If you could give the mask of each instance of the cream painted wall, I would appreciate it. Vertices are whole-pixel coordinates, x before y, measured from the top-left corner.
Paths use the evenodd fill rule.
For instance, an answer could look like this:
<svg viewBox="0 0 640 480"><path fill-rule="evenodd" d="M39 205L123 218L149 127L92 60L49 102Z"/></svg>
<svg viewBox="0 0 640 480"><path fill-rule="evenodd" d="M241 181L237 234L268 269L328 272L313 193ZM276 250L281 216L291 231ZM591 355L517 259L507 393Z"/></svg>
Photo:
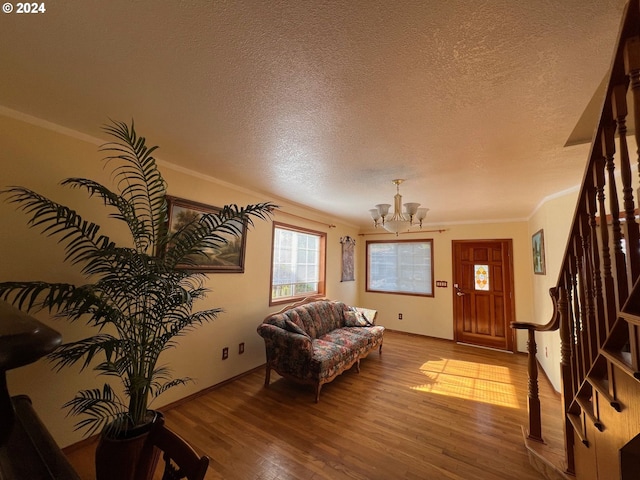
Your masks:
<svg viewBox="0 0 640 480"><path fill-rule="evenodd" d="M577 200L578 190L576 189L546 200L536 211L532 216L529 222L529 234L532 235L543 228L544 233L546 268L546 275L534 275L531 268L533 280L533 323L545 324L551 319L553 312L553 306L548 290L557 284L559 271L565 250ZM536 343L538 348L537 359L557 392L561 390L560 359L560 340L559 332L536 332ZM532 263L532 252L530 256Z"/></svg>
<svg viewBox="0 0 640 480"><path fill-rule="evenodd" d="M218 319L180 338L178 347L164 353L161 362L170 366L177 376L191 376L196 383L170 390L160 397L154 407L159 407L243 373L264 363L264 343L255 330L262 319L277 308L268 307L272 222L259 222L248 234L244 274L210 274L208 283L211 293L197 308L222 307L226 311ZM43 122L34 121L29 123L0 115L0 163L2 167L0 186L17 185L26 186L68 205L77 206L82 215L101 224L106 233L116 238L126 238L124 230L106 219L103 208L97 200L87 200L83 193L70 191L57 185L60 180L73 176L81 176L109 183L108 171L104 170L97 147L103 141L93 141L78 135L67 135L53 130ZM345 224L330 228L320 214L255 194L249 191L161 163L161 170L169 185L169 194L217 206L233 203L241 205L271 200L282 205L282 210L312 220L306 220L279 212L275 217L278 221L327 232L327 297L351 304L357 304L358 291L356 282L340 282L341 256L340 237L347 235L357 238L358 230ZM0 202L2 225L0 232L0 281L17 280L37 280L75 282L84 281L73 268L62 263L63 251L55 242L26 227L26 216L4 202ZM61 405L79 390L101 386L103 382L90 371L79 372L76 367L55 374L44 359L36 363L8 372L10 394L28 394L32 399L36 410L61 447L80 441L81 433L72 431L75 419L66 417ZM38 313L36 317L61 332L66 341L82 338L96 332L80 324L71 325L60 319L53 320L45 313ZM230 358L222 362L221 351L224 346L229 346ZM245 354L238 355L239 342L245 342ZM162 158L162 148L157 153Z"/></svg>
<svg viewBox="0 0 640 480"><path fill-rule="evenodd" d="M515 311L515 320L529 322L533 317L530 240L527 222L513 222L511 223L497 223L439 226L428 226L426 230L444 228L445 232L403 234L401 239L420 238L432 238L434 251L434 280L443 280L448 282L448 288L435 288L435 297L423 297L365 292L365 244L367 240L391 239L391 234L363 236L358 248L360 260L358 273L360 280L360 305L379 310L377 323L394 330L448 339L454 339L453 312L453 279L452 240L489 239L513 239L513 251ZM526 335L518 331L517 338L517 350L526 352ZM403 313L403 320L398 320L398 313Z"/></svg>

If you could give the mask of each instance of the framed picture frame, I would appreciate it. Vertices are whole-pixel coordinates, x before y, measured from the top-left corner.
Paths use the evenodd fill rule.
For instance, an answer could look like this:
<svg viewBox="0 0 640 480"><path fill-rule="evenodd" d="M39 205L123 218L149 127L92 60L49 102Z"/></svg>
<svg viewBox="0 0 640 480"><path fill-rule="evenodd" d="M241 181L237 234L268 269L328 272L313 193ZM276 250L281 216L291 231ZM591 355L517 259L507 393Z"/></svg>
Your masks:
<svg viewBox="0 0 640 480"><path fill-rule="evenodd" d="M542 228L532 236L532 243L533 265L534 274L541 275L546 275L545 247L544 246L544 233Z"/></svg>
<svg viewBox="0 0 640 480"><path fill-rule="evenodd" d="M189 264L179 265L180 268L204 272L229 273L244 273L244 262L245 258L247 226L245 221L242 227L242 233L240 237L222 233L221 235L227 239L228 243L217 249L210 249L205 256L194 257L195 265ZM167 228L169 232L175 232L184 223L192 221L207 213L219 213L221 208L167 195L166 197L168 210L167 215Z"/></svg>

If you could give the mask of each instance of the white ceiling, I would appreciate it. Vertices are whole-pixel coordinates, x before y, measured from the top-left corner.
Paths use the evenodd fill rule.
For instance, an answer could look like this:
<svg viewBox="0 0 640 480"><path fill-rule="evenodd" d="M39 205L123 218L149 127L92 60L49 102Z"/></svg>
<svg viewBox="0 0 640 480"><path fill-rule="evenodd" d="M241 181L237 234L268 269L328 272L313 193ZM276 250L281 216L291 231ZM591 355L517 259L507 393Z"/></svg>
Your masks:
<svg viewBox="0 0 640 480"><path fill-rule="evenodd" d="M430 208L428 224L527 218L543 198L579 184L589 145L564 147L608 69L625 0L315 0L179 1L175 0L47 0L45 14L0 14L0 105L90 135L101 137L100 126L109 118L135 120L140 132L161 148L157 157L196 171L338 216L351 224L369 226L368 209L377 203L392 203L394 177L407 179L400 189L405 201L419 202Z"/></svg>

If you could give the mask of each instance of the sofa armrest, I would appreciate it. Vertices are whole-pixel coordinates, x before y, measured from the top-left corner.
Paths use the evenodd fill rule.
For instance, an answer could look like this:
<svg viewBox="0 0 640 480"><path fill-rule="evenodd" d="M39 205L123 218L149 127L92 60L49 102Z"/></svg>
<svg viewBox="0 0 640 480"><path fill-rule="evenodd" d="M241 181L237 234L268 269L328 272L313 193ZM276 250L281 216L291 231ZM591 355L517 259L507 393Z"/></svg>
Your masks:
<svg viewBox="0 0 640 480"><path fill-rule="evenodd" d="M286 330L275 325L264 323L257 328L258 332L265 340L267 351L269 358L276 350L287 351L296 351L307 354L310 359L313 353L312 342L308 336Z"/></svg>

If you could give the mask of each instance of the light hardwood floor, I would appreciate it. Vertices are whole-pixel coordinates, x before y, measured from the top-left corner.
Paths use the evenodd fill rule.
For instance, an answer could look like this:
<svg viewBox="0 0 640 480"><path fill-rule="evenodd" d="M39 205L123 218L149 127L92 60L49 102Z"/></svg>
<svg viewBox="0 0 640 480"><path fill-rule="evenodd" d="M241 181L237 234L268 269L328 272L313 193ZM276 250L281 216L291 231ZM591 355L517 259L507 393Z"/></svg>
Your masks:
<svg viewBox="0 0 640 480"><path fill-rule="evenodd" d="M387 331L381 357L376 351L361 361L361 373L350 370L322 388L320 403L316 404L311 387L300 386L273 374L271 387L264 389L264 369L259 369L165 412L166 424L212 459L206 480L283 480L288 479L321 480L357 479L366 480L409 479L496 480L537 480L542 477L530 466L523 443L521 426L527 424L527 357L460 345L453 342ZM543 436L552 445L561 446L562 427L559 398L545 379L540 377L540 394L543 404ZM68 452L70 460L83 479L93 479L93 444Z"/></svg>

